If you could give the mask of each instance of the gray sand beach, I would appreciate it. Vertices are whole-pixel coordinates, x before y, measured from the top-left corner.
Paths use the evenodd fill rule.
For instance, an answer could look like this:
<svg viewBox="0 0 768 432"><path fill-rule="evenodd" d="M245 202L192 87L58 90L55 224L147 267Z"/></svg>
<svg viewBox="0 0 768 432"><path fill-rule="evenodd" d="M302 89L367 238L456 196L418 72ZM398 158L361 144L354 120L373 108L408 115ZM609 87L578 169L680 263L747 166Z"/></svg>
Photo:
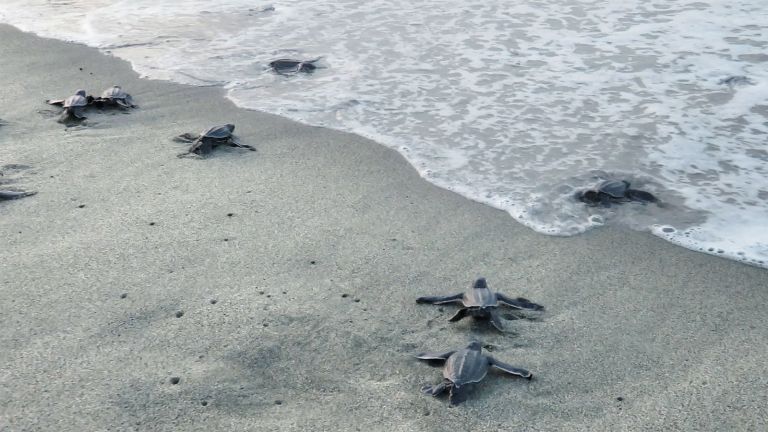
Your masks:
<svg viewBox="0 0 768 432"><path fill-rule="evenodd" d="M521 226L507 214L429 184L396 152L363 138L235 107L220 88L192 87L139 78L127 63L83 46L40 38L0 25L0 169L16 182L4 186L38 192L33 196L0 204L0 431L578 431L768 430L768 271L680 248L648 234L608 227L570 238L544 236ZM446 400L420 394L420 386L440 382L441 370L412 358L418 351L451 349L465 345L472 338L480 338L496 358L532 371L533 381L493 374L474 389L466 403L450 409ZM545 305L547 311L505 321L505 334L480 321L446 322L457 308L415 304L416 296L458 293L482 275L493 289ZM90 109L85 126L68 128L56 122L45 99L66 97L80 87L96 94L115 83L124 86L140 107L133 111ZM187 148L172 137L222 123L234 123L240 140L259 151L223 148L204 160L175 157Z"/></svg>

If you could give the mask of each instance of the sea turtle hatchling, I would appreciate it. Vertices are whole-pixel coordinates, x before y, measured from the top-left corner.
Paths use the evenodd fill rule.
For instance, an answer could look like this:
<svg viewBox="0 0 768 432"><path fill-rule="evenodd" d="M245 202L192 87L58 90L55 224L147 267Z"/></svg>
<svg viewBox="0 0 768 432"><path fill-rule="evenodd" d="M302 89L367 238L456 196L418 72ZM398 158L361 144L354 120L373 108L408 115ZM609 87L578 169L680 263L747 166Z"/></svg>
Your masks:
<svg viewBox="0 0 768 432"><path fill-rule="evenodd" d="M421 388L422 393L437 396L449 390L449 404L455 406L466 400L467 389L473 384L478 383L486 377L488 370L492 367L506 373L531 380L533 376L529 371L509 365L494 358L483 354L480 342L474 341L462 349L439 353L428 352L417 354L415 358L433 362L444 362L443 374L444 380L438 385L427 385Z"/></svg>
<svg viewBox="0 0 768 432"><path fill-rule="evenodd" d="M69 120L82 120L86 118L83 113L86 106L93 101L93 96L86 96L86 92L82 89L78 89L75 94L64 99L58 100L47 100L46 102L51 105L61 106L65 109L59 121L62 122Z"/></svg>
<svg viewBox="0 0 768 432"><path fill-rule="evenodd" d="M278 74L294 74L300 72L304 72L308 73L313 71L319 67L314 64L321 59L319 58L309 60L283 59L275 60L269 63L269 67Z"/></svg>
<svg viewBox="0 0 768 432"><path fill-rule="evenodd" d="M117 106L123 108L136 108L136 106L133 102L131 95L124 91L120 86L115 85L102 92L101 96L93 100L93 104L100 105Z"/></svg>
<svg viewBox="0 0 768 432"><path fill-rule="evenodd" d="M256 151L252 146L239 143L232 133L236 126L232 124L225 124L208 128L199 134L185 133L175 138L176 141L192 143L191 147L187 153L181 155L189 154L204 155L210 153L216 146L224 145Z"/></svg>
<svg viewBox="0 0 768 432"><path fill-rule="evenodd" d="M587 190L577 193L577 198L581 201L590 206L594 206L601 205L609 208L611 204L618 204L632 201L645 203L658 201L656 197L650 193L645 191L630 188L630 182L623 180L606 180L599 184L596 189Z"/></svg>
<svg viewBox="0 0 768 432"><path fill-rule="evenodd" d="M475 282L472 288L465 292L449 296L432 296L420 297L416 299L417 303L439 304L458 303L464 305L449 321L453 322L458 321L467 316L489 319L498 330L503 331L503 325L497 311L497 307L501 305L505 305L516 309L537 311L545 309L541 305L531 302L525 298L519 297L514 299L500 293L491 291L488 287L485 278L479 278Z"/></svg>

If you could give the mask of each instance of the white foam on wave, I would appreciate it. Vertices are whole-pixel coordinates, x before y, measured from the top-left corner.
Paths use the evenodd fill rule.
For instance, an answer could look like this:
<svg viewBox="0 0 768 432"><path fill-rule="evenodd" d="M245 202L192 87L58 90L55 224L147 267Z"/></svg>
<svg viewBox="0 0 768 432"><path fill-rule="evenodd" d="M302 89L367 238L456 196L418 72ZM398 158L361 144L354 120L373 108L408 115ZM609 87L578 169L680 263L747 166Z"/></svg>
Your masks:
<svg viewBox="0 0 768 432"><path fill-rule="evenodd" d="M651 232L685 247L768 267L768 178L766 140L768 133L768 13L763 0L716 0L675 2L530 0L512 3L502 0L423 1L371 0L282 0L262 3L246 0L158 2L154 0L83 0L79 1L5 0L0 3L0 19L30 32L90 44L126 59L144 76L200 85L223 85L238 105L283 115L307 123L356 132L397 149L431 182L506 211L531 228L547 234L572 235L606 223L621 223ZM612 209L588 208L572 198L578 190L617 175L660 196L665 205L629 205ZM326 67L309 76L281 77L266 71L267 62L279 57L319 58Z"/></svg>

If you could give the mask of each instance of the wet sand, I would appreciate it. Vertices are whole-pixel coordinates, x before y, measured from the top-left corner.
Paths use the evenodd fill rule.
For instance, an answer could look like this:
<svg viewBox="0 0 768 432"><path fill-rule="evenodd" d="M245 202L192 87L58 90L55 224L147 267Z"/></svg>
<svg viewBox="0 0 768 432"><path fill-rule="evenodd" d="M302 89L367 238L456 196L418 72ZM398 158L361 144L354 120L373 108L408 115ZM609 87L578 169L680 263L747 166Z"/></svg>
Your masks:
<svg viewBox="0 0 768 432"><path fill-rule="evenodd" d="M0 119L0 167L16 163L13 187L39 192L35 196L0 203L0 348L0 431L242 431L631 430L765 430L768 426L768 327L765 322L768 299L768 271L683 249L648 234L607 227L573 238L546 237L521 226L506 214L428 184L395 152L358 136L302 125L278 117L236 108L218 88L197 88L138 78L128 64L85 47L41 38L0 25ZM441 370L412 359L415 352L460 347L472 338L481 338L499 359L534 372L532 382L494 374L476 388L463 405L450 409L445 401L420 394L420 386L441 381ZM545 305L546 312L504 322L508 332L500 334L485 322L446 322L456 308L415 304L416 296L462 292L477 276L486 276L491 288ZM115 83L124 86L141 108L130 112L90 110L86 126L67 129L48 114L44 99L67 96L80 87L96 94ZM256 146L257 153L227 147L204 160L175 157L187 147L171 140L176 135L231 121L243 143Z"/></svg>

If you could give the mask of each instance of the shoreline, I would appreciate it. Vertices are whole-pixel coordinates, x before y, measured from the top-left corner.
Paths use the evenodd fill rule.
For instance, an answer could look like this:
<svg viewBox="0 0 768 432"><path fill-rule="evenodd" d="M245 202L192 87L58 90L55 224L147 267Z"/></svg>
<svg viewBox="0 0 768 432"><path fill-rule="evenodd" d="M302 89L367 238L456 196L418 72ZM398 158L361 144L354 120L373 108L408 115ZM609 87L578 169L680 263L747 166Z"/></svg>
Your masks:
<svg viewBox="0 0 768 432"><path fill-rule="evenodd" d="M539 234L570 237L604 227L586 222L586 214L577 231L553 233L550 225L519 215L526 212L526 207L521 201L509 207L499 203L504 200L498 196L483 196L482 192L470 185L464 184L457 187L446 182L444 174L430 179L429 169L420 166L419 160L401 149L408 147L408 143L400 142L385 135L337 128L304 122L284 112L270 112L247 106L247 102L239 102L232 95L233 89L226 89L222 81L210 83L186 74L181 74L194 82L185 83L183 79L170 79L175 75L160 73L161 79L150 76L152 69L142 68L133 60L115 55L112 48L98 48L81 41L69 41L41 35L29 30L20 30L35 36L77 45L87 48L95 49L102 54L126 62L140 79L192 86L220 89L222 95L238 108L278 117L309 127L319 127L357 136L394 150L426 181L434 185L452 192L472 201L503 211L514 220ZM610 224L621 230L631 227L635 231L646 232L688 250L738 262L768 270L768 261L760 259L760 253L746 253L738 248L730 248L720 242L708 242L698 239L696 232L715 215L710 215L701 222L699 226L687 221L678 226L666 217L656 216L653 224L648 220L637 222L645 217L638 212L632 216L607 216L611 220ZM668 203L674 206L674 201L680 197L673 197L670 190L666 190ZM685 218L694 219L695 209L687 208ZM619 173L618 175L633 181L631 174ZM593 169L592 173L596 175L602 171ZM670 226L674 231L665 231ZM602 220L604 215L597 214ZM552 197L559 200L563 197Z"/></svg>
<svg viewBox="0 0 768 432"><path fill-rule="evenodd" d="M768 271L685 249L649 234L608 227L573 237L551 237L533 232L503 212L428 183L394 150L355 135L300 124L272 115L236 108L219 89L140 79L126 62L84 46L40 38L1 24L3 63L0 67L0 96L11 103L0 109L0 153L3 163L31 166L17 175L20 187L39 192L33 197L0 204L3 279L0 289L0 324L8 330L0 337L0 404L0 429L17 430L358 430L614 430L759 429L766 426L768 370L760 353L768 352L768 331L762 323L768 298ZM414 352L463 346L470 337L483 338L498 358L531 370L536 378L529 383L495 375L482 383L459 408L419 393L420 385L439 381L441 371L412 360ZM496 333L480 323L446 323L454 310L415 305L416 296L463 291L475 277L486 276L491 288L545 305L548 310L536 320L505 320L508 333ZM91 111L88 127L68 129L36 111L49 109L42 101L83 87L94 93L114 84L123 85L141 108L126 114ZM174 135L231 121L242 143L256 145L256 153L225 149L202 161L175 158L185 147L171 141Z"/></svg>

